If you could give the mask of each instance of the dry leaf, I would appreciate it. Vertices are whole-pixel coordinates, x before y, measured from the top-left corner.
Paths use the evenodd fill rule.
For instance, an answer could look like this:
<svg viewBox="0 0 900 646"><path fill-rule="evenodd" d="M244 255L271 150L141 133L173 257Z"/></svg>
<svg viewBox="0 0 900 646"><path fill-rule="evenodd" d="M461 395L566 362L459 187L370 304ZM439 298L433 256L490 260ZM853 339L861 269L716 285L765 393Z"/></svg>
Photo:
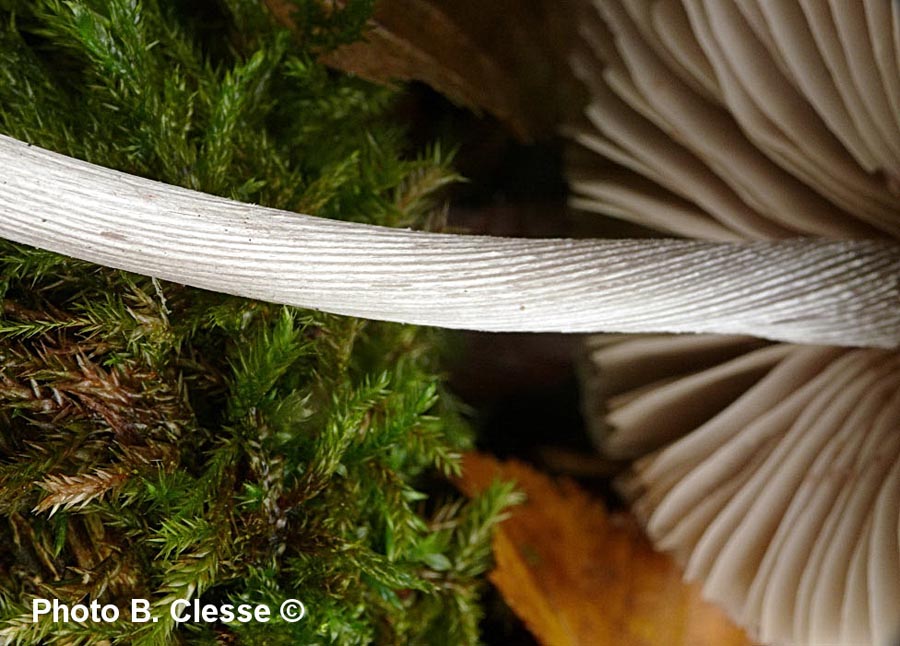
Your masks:
<svg viewBox="0 0 900 646"><path fill-rule="evenodd" d="M477 493L497 478L513 480L528 497L528 502L513 511L494 537L495 568L489 577L506 601L536 637L547 646L594 646L613 643L618 646L701 645L727 646L751 644L745 635L717 608L701 600L697 586L683 584L680 572L668 557L653 550L631 517L620 514L608 515L603 506L569 480L555 481L519 462L500 463L487 455L467 454L459 487L468 495Z"/></svg>
<svg viewBox="0 0 900 646"><path fill-rule="evenodd" d="M559 0L498 0L488 3L465 0L383 0L376 5L374 17L363 41L341 47L320 58L325 64L375 82L389 84L399 81L421 81L462 106L491 113L503 122L522 140L554 133L563 109L574 104L569 95L575 86L566 63L567 47L574 37L573 12L561 11ZM285 0L265 0L271 11L284 24L291 26L291 5Z"/></svg>

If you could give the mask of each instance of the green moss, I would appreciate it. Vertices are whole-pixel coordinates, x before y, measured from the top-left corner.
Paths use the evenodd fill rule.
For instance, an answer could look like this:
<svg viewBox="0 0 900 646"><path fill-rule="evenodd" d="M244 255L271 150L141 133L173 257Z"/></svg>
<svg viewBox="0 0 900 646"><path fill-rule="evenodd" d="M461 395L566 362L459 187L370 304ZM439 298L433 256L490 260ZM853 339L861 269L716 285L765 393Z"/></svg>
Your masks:
<svg viewBox="0 0 900 646"><path fill-rule="evenodd" d="M501 484L471 502L423 493L455 470L470 437L441 386L435 331L326 315L209 293L0 242L0 544L0 639L13 643L227 643L254 644L474 643L477 639L479 579L489 561L490 530L515 495ZM285 209L395 226L421 226L432 211L434 191L456 179L439 147L414 157L404 150L403 133L387 119L392 93L325 69L315 59L322 51L360 36L372 2L349 2L344 10L324 11L317 1L297 1L297 31L280 30L259 3L242 0L194 3L112 0L0 1L0 132L98 164L194 189ZM303 600L310 614L298 623L174 625L166 608L176 598L278 604L289 597ZM127 605L132 598L151 599L160 622L97 624L31 623L31 598Z"/></svg>

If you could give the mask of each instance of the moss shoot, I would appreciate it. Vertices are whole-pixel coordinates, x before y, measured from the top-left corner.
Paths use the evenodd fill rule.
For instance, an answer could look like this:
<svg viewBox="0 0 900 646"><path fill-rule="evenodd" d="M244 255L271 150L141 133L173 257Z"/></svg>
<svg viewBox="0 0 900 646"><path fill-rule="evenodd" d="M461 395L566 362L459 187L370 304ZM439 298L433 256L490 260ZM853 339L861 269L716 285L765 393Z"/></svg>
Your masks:
<svg viewBox="0 0 900 646"><path fill-rule="evenodd" d="M438 332L413 327L363 321L216 294L97 266L0 241L0 642L15 644L476 644L482 575L489 564L491 529L516 495L501 483L466 503L443 484L472 440L441 384ZM389 116L393 92L328 70L316 61L321 53L362 36L373 2L352 0L339 9L314 0L295 1L295 30L279 28L263 3L250 0L183 2L156 0L0 0L0 132L81 159L164 182L281 209L392 226L424 226L435 210L435 191L456 179L440 146L412 154ZM175 623L167 609L176 598L221 604L264 603L274 608L291 597L304 601L308 615L301 621ZM115 604L123 610L118 622L32 622L32 600ZM160 621L132 624L128 610L131 598L149 599Z"/></svg>

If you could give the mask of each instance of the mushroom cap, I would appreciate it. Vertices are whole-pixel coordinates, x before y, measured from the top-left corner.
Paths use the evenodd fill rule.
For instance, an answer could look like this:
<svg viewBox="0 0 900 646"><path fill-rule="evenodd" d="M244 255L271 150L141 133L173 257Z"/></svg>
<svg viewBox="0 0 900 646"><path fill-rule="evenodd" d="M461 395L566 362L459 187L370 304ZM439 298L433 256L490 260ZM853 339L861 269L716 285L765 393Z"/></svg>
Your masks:
<svg viewBox="0 0 900 646"><path fill-rule="evenodd" d="M602 422L595 431L599 445L610 455L622 458L640 456L620 484L657 547L671 552L684 567L687 579L703 581L704 594L725 608L735 620L766 644L895 644L900 631L900 353L893 351L762 343L749 337L698 336L650 336L593 344L587 390L610 394L589 404L588 418Z"/></svg>
<svg viewBox="0 0 900 646"><path fill-rule="evenodd" d="M703 581L703 591L762 642L782 644L896 644L900 638L900 351L766 343L749 337L655 335L589 338L584 383L586 414L599 447L611 456L635 461L620 485L658 547L672 552L685 568L687 578ZM712 240L769 239L803 235L834 238L878 237L900 239L900 2L817 0L594 0L581 25L582 47L572 56L572 66L592 96L582 123L569 129L581 150L570 170L573 205L677 235Z"/></svg>
<svg viewBox="0 0 900 646"><path fill-rule="evenodd" d="M667 232L704 239L773 238L806 235L838 238L891 236L900 239L900 3L887 1L787 0L777 2L721 0L594 0L595 12L587 12L580 29L584 44L572 57L573 70L587 85L591 98L582 124L571 128L573 138L585 148L615 163L615 172L594 162L576 164L570 172L574 206L638 222Z"/></svg>

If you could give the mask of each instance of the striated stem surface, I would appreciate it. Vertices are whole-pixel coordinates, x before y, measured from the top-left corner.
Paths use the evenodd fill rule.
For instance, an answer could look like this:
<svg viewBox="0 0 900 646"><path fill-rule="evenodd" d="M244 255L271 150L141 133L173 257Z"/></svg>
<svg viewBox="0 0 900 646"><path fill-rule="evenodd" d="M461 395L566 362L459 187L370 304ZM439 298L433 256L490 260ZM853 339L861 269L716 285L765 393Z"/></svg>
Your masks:
<svg viewBox="0 0 900 646"><path fill-rule="evenodd" d="M435 326L493 331L630 332L706 332L750 335L791 342L859 346L896 347L900 344L900 245L884 241L796 239L773 242L724 243L683 240L605 240L519 239L425 233L334 221L237 202L117 172L0 136L0 237L104 265L210 290L354 316Z"/></svg>

